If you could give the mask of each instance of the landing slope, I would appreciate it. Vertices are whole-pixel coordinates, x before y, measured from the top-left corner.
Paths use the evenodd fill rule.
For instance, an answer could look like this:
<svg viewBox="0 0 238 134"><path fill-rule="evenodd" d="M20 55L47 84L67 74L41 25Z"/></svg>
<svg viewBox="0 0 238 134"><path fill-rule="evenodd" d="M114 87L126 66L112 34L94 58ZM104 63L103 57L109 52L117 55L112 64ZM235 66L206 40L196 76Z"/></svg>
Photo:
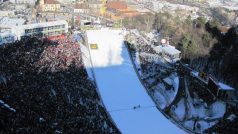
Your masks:
<svg viewBox="0 0 238 134"><path fill-rule="evenodd" d="M156 108L150 106L155 106L154 102L150 98L141 84L135 72L127 50L123 42L123 38L122 31L118 30L109 30L105 29L103 30L91 30L86 32L87 37L89 46L92 44L97 44L97 49L90 49L90 53L97 84L100 93L104 103L112 118L120 130L124 134L157 134L161 133L172 134L179 134L186 133L171 122L160 113ZM139 105L143 108L132 109L133 107Z"/></svg>

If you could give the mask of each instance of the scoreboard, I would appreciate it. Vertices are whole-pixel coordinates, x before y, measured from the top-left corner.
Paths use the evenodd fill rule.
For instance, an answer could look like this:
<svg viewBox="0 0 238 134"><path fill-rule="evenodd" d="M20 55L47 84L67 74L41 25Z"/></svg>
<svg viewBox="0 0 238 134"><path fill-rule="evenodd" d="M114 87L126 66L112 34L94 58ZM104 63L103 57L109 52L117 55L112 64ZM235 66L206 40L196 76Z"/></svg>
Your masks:
<svg viewBox="0 0 238 134"><path fill-rule="evenodd" d="M90 44L90 48L93 49L98 49L98 45L96 44Z"/></svg>

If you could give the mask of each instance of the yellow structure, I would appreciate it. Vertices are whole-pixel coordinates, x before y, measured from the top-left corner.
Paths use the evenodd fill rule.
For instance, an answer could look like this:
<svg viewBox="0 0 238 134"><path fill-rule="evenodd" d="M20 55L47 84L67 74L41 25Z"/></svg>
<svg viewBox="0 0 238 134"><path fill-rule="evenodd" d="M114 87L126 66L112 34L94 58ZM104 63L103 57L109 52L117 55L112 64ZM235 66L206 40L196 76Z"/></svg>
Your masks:
<svg viewBox="0 0 238 134"><path fill-rule="evenodd" d="M106 13L106 8L107 10L106 5L107 0L102 0L102 7L100 9L100 14L103 15Z"/></svg>
<svg viewBox="0 0 238 134"><path fill-rule="evenodd" d="M93 49L98 49L98 48L97 44L90 44L90 48Z"/></svg>

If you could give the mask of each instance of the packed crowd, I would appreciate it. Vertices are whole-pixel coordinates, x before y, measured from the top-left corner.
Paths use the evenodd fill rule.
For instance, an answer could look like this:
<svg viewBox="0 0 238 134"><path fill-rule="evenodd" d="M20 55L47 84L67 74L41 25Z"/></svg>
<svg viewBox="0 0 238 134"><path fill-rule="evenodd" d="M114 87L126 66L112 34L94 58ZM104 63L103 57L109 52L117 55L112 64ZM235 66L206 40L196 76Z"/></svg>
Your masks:
<svg viewBox="0 0 238 134"><path fill-rule="evenodd" d="M47 71L51 72L55 72L60 70L64 70L68 69L69 65L73 64L77 66L76 67L82 68L83 66L80 52L80 48L78 44L70 39L71 38L66 38L64 39L60 39L53 42L54 43L50 42L52 45L46 48L41 55L40 59L37 63L36 61L36 65L39 69L39 71L42 71L43 69L47 69Z"/></svg>
<svg viewBox="0 0 238 134"><path fill-rule="evenodd" d="M31 38L23 41L19 41L12 44L6 45L0 47L0 99L2 103L0 103L0 133L59 133L119 133L118 129L113 124L108 117L97 93L94 83L88 79L87 73L83 67L79 46L68 38L52 42L47 40L39 40L35 38ZM11 110L3 107L10 106Z"/></svg>
<svg viewBox="0 0 238 134"><path fill-rule="evenodd" d="M147 41L146 43L144 39L143 41L143 39L139 37L135 37L135 40L134 40L137 45L136 47L138 47L136 49L140 52L146 52L152 54L156 54L156 53L152 47L151 46L150 44L149 46Z"/></svg>
<svg viewBox="0 0 238 134"><path fill-rule="evenodd" d="M146 45L138 47L138 51L141 52L145 52L151 54L156 54L155 50L149 45Z"/></svg>

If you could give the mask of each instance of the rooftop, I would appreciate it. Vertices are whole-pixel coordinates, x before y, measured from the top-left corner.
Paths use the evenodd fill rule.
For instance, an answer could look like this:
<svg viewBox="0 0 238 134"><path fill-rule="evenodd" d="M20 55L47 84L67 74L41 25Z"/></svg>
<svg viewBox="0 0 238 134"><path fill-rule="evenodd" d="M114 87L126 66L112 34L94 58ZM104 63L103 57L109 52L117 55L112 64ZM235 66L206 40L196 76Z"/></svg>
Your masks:
<svg viewBox="0 0 238 134"><path fill-rule="evenodd" d="M37 23L33 24L23 25L24 28L30 28L34 27L35 28L39 27L43 27L55 25L64 24L68 24L67 21L63 20L56 20L58 21L45 22L41 23Z"/></svg>
<svg viewBox="0 0 238 134"><path fill-rule="evenodd" d="M164 78L163 81L167 84L171 86L173 85L173 80L169 77L171 76Z"/></svg>
<svg viewBox="0 0 238 134"><path fill-rule="evenodd" d="M45 0L44 3L47 4L61 4L56 0Z"/></svg>
<svg viewBox="0 0 238 134"><path fill-rule="evenodd" d="M118 9L127 9L127 5L125 1L108 1L106 5L107 8Z"/></svg>
<svg viewBox="0 0 238 134"><path fill-rule="evenodd" d="M23 25L25 22L25 20L20 18L14 18L4 17L0 17L0 27L5 27L16 26Z"/></svg>
<svg viewBox="0 0 238 134"><path fill-rule="evenodd" d="M76 4L75 4L74 8L77 9L88 9L89 8L87 4L79 3L81 4L78 3Z"/></svg>
<svg viewBox="0 0 238 134"><path fill-rule="evenodd" d="M166 53L168 53L172 55L178 54L182 53L180 51L173 47L169 45L165 45L167 46L162 47L162 50Z"/></svg>
<svg viewBox="0 0 238 134"><path fill-rule="evenodd" d="M234 90L234 88L230 87L230 86L220 82L218 84L220 88L218 89L223 90Z"/></svg>

